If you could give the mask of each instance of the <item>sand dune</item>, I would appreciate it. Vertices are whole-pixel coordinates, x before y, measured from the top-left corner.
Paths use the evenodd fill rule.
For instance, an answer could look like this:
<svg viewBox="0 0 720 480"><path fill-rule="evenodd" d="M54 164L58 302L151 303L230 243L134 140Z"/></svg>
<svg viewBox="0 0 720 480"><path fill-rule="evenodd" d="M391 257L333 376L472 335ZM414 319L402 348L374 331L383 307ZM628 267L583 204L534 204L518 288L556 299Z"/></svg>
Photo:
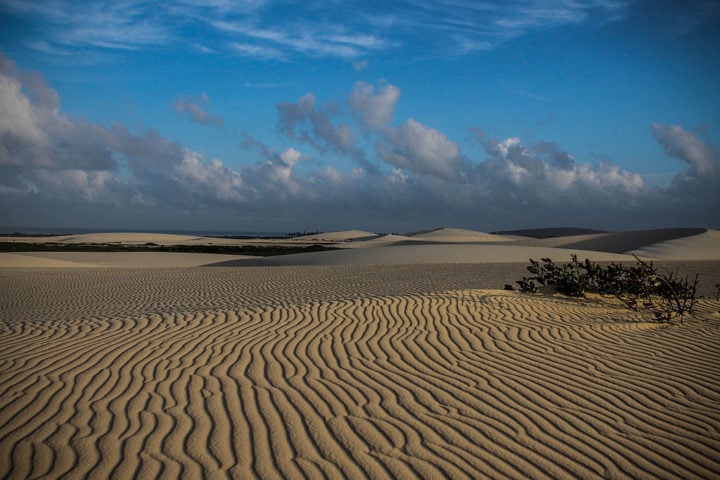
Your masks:
<svg viewBox="0 0 720 480"><path fill-rule="evenodd" d="M384 235L377 235L371 238L362 237L351 241L342 243L341 248L368 248L385 247L398 244L407 243L419 243L417 242L413 242L412 238L403 235L389 234Z"/></svg>
<svg viewBox="0 0 720 480"><path fill-rule="evenodd" d="M668 478L716 478L720 468L720 317L717 302L703 301L695 317L673 328L639 322L639 315L611 305L468 288L489 282L475 266L327 267L250 269L42 270L1 269L0 334L0 478L388 478Z"/></svg>
<svg viewBox="0 0 720 480"><path fill-rule="evenodd" d="M619 232L605 233L543 239L539 239L532 241L522 241L524 245L556 247L616 253L625 253L637 250L649 245L667 241L702 234L708 230L700 228L671 228L667 229L659 229Z"/></svg>
<svg viewBox="0 0 720 480"><path fill-rule="evenodd" d="M608 253L541 247L528 247L509 245L470 245L466 244L440 245L411 245L389 246L379 248L349 249L239 260L231 260L225 264L229 266L328 265L389 265L412 264L453 263L487 263L528 262L529 258L539 259L546 257L559 261L570 261L570 255L574 253L583 258L589 258L594 261L634 261L633 256Z"/></svg>
<svg viewBox="0 0 720 480"><path fill-rule="evenodd" d="M42 252L29 252L25 253L0 253L0 267L25 268L31 267L35 268L39 267L50 268L84 268L91 267L94 265L87 263L65 259L65 255L53 258L41 255L37 255Z"/></svg>
<svg viewBox="0 0 720 480"><path fill-rule="evenodd" d="M183 267L193 267L230 261L255 258L253 256L194 253L154 252L25 252L16 254L0 253L0 267L41 267L64 268L103 267L138 268Z"/></svg>
<svg viewBox="0 0 720 480"><path fill-rule="evenodd" d="M407 235L416 240L426 240L443 243L463 243L486 242L507 242L510 238L471 230L454 228L439 228Z"/></svg>
<svg viewBox="0 0 720 480"><path fill-rule="evenodd" d="M114 243L137 244L151 243L162 244L181 244L185 242L197 240L198 236L179 235L171 234L149 233L116 232L114 233L101 233L83 234L55 237L48 237L53 241L61 243Z"/></svg>
<svg viewBox="0 0 720 480"><path fill-rule="evenodd" d="M360 230L345 230L343 231L337 231L325 232L303 236L295 237L295 240L313 241L318 240L337 242L342 242L350 240L355 240L363 238L371 239L377 237L377 234Z"/></svg>
<svg viewBox="0 0 720 480"><path fill-rule="evenodd" d="M151 243L162 245L262 245L288 246L309 245L317 242L341 248L341 250L263 258L242 256L181 254L128 252L108 253L43 252L0 254L0 267L76 267L80 266L131 267L188 267L215 264L232 266L325 265L393 265L402 264L527 262L529 258L549 257L557 261L568 261L571 254L597 261L634 261L633 253L647 259L664 260L720 260L720 232L711 230L684 228L607 233L540 239L514 239L462 229L442 228L409 235L378 235L359 230L330 232L291 239L226 239L159 234L133 233L92 234L58 237L22 239L11 238L5 241L24 241L66 243L90 243L132 245Z"/></svg>
<svg viewBox="0 0 720 480"><path fill-rule="evenodd" d="M720 231L716 230L710 230L699 234L665 241L645 246L631 252L637 255L662 260L720 260Z"/></svg>

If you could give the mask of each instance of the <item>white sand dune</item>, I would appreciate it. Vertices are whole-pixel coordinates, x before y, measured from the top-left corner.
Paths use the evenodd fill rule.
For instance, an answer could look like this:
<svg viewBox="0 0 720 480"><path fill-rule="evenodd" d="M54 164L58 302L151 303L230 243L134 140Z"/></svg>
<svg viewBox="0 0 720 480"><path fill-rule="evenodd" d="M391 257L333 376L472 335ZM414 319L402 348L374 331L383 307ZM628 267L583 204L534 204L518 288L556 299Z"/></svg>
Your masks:
<svg viewBox="0 0 720 480"><path fill-rule="evenodd" d="M147 243L164 244L181 244L185 242L197 240L197 236L151 233L113 232L115 233L101 233L83 234L54 237L47 237L50 241L75 244L80 243L106 243L143 244Z"/></svg>
<svg viewBox="0 0 720 480"><path fill-rule="evenodd" d="M674 327L641 322L645 317L610 304L473 289L489 281L477 267L445 266L439 267L306 267L251 269L0 269L0 368L0 478L421 478L486 479L716 478L720 467L720 318L717 302L702 300L693 317Z"/></svg>
<svg viewBox="0 0 720 480"><path fill-rule="evenodd" d="M358 238L352 241L342 243L339 247L346 248L370 248L383 247L403 243L413 242L412 238L403 235L389 234L384 235L376 235L371 238L364 237Z"/></svg>
<svg viewBox="0 0 720 480"><path fill-rule="evenodd" d="M545 238L515 237L513 244L527 246L537 246L553 248L560 248L566 245L572 244L576 244L581 242L592 241L605 238L613 233L596 233L594 234L588 234L564 236Z"/></svg>
<svg viewBox="0 0 720 480"><path fill-rule="evenodd" d="M463 244L437 244L424 245L410 245L388 246L380 248L348 249L259 258L244 260L232 260L226 265L233 266L251 265L255 266L274 265L389 265L412 264L453 263L489 263L528 262L529 258L539 259L547 257L557 261L569 261L571 254L576 253L581 259L588 258L594 261L634 261L633 257L629 255L543 247L528 247L508 245L479 244L475 245Z"/></svg>
<svg viewBox="0 0 720 480"><path fill-rule="evenodd" d="M720 231L716 230L710 230L699 234L661 242L645 246L631 252L639 256L661 260L720 260Z"/></svg>
<svg viewBox="0 0 720 480"><path fill-rule="evenodd" d="M295 237L295 240L312 241L321 240L323 241L340 242L365 238L369 239L377 237L377 234L360 230L345 230L341 231L333 231L303 236Z"/></svg>
<svg viewBox="0 0 720 480"><path fill-rule="evenodd" d="M239 266L304 265L386 265L429 263L482 263L527 262L529 258L551 258L556 261L568 261L571 254L597 261L634 261L631 255L636 254L646 259L667 260L720 260L720 233L703 229L665 229L595 234L545 239L514 239L461 229L443 228L407 236L399 235L378 235L359 230L332 232L293 239L222 239L161 234L135 233L110 233L41 238L19 239L11 238L5 241L32 241L36 242L117 244L130 246L151 243L159 245L239 245L294 246L318 242L341 247L342 250L263 258L259 257L151 252L84 253L64 252L45 252L17 253L0 255L0 266L71 267L94 266L117 267L187 267L211 264L223 264Z"/></svg>
<svg viewBox="0 0 720 480"><path fill-rule="evenodd" d="M50 268L74 268L91 267L94 265L71 260L63 259L62 256L53 258L45 256L39 254L44 252L24 252L22 253L0 253L0 268L4 267L19 268L39 267Z"/></svg>
<svg viewBox="0 0 720 480"><path fill-rule="evenodd" d="M701 234L708 230L701 228L669 228L667 229L658 229L618 232L561 237L517 242L524 245L556 247L616 253L628 253L650 245Z"/></svg>
<svg viewBox="0 0 720 480"><path fill-rule="evenodd" d="M408 236L415 240L425 240L442 243L463 243L486 242L506 242L512 240L507 237L470 230L454 228L439 228L431 230L410 234Z"/></svg>

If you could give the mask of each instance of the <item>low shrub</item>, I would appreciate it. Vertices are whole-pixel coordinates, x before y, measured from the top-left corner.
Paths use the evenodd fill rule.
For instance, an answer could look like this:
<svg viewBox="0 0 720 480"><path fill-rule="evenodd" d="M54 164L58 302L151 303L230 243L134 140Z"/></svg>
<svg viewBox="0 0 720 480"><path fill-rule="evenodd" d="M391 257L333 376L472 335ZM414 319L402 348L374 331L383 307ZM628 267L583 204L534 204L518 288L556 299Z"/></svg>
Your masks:
<svg viewBox="0 0 720 480"><path fill-rule="evenodd" d="M575 255L571 255L571 262L563 264L556 264L549 258L542 258L540 262L530 259L530 266L526 267L533 276L523 278L517 282L520 292L533 293L538 292L538 286L552 286L560 293L573 297L584 297L586 292L604 295L611 295L619 299L629 308L637 310L641 307L649 309L653 314L656 321L668 322L682 317L691 312L696 300L698 277L691 281L689 277L679 278L674 272L659 272L652 262L648 263L643 261L636 256L636 264L632 266L612 263L604 267L587 259L580 263Z"/></svg>

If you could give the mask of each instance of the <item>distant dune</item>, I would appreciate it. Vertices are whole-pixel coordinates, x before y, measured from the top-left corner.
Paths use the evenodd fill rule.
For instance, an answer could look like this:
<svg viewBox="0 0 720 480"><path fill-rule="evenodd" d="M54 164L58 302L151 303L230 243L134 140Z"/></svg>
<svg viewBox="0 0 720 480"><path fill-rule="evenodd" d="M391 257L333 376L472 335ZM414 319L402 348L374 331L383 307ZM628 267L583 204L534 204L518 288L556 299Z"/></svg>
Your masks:
<svg viewBox="0 0 720 480"><path fill-rule="evenodd" d="M352 249L268 257L253 259L231 260L222 264L227 266L334 265L388 265L438 263L492 263L527 262L529 258L539 258L548 257L558 261L570 261L570 255L574 253L594 261L634 261L633 256L599 252L595 252L543 247L527 247L507 245L430 244L432 245L403 245L378 248Z"/></svg>
<svg viewBox="0 0 720 480"><path fill-rule="evenodd" d="M326 247L336 247L342 250L267 257L255 257L205 254L201 257L180 253L142 252L16 252L0 254L0 267L76 267L80 266L129 267L184 267L214 264L239 266L376 264L471 263L525 262L530 258L548 257L560 261L568 260L571 254L597 261L633 261L632 254L648 259L681 261L720 260L720 235L717 230L694 228L679 228L576 235L550 238L506 237L469 230L450 228L440 228L406 235L380 235L360 230L335 231L288 239L227 239L146 233L88 234L57 237L7 238L5 242L24 242L28 245L45 243L78 245L89 244L135 247L144 247L148 244L168 246L223 245L238 247L251 245L266 246L308 246L319 243Z"/></svg>
<svg viewBox="0 0 720 480"><path fill-rule="evenodd" d="M305 240L307 241L318 240L340 242L362 238L370 239L379 236L376 234L360 230L345 230L343 231L334 231L295 237L296 240Z"/></svg>
<svg viewBox="0 0 720 480"><path fill-rule="evenodd" d="M552 228L546 228L524 229L503 231L493 232L497 235L515 237L546 238L550 238L581 235L588 235L602 233L609 233L605 231L583 228L563 227L556 227Z"/></svg>
<svg viewBox="0 0 720 480"><path fill-rule="evenodd" d="M566 243L561 246L564 248L571 248L585 250L597 250L616 253L624 253L639 249L645 246L657 243L680 238L698 235L707 231L706 229L694 228L675 228L673 229L663 229L647 230L599 234L594 238L587 239L579 241Z"/></svg>
<svg viewBox="0 0 720 480"><path fill-rule="evenodd" d="M639 256L663 260L720 260L720 231L716 230L708 230L702 233L674 239L670 239L648 245L645 245L631 252Z"/></svg>
<svg viewBox="0 0 720 480"><path fill-rule="evenodd" d="M84 234L55 237L51 237L53 241L61 243L125 243L129 244L144 243L169 244L180 244L198 239L198 237L194 236L169 234L149 233L124 233L100 233Z"/></svg>
<svg viewBox="0 0 720 480"><path fill-rule="evenodd" d="M440 228L407 235L414 240L420 239L443 243L464 243L487 242L499 242L508 241L508 238L496 235L471 230L452 228Z"/></svg>

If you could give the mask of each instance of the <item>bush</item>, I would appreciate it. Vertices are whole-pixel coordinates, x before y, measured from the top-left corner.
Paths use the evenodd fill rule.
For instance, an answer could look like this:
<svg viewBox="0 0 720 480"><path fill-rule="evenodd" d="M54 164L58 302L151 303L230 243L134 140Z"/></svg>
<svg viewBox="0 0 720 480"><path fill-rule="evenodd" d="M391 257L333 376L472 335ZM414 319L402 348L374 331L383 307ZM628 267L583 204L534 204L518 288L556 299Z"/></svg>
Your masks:
<svg viewBox="0 0 720 480"><path fill-rule="evenodd" d="M531 259L527 270L535 276L524 278L516 282L521 292L530 293L537 293L537 285L554 287L558 292L573 297L584 297L586 292L613 296L619 299L628 307L635 310L644 307L651 310L656 321L668 322L692 312L695 303L698 280L697 274L692 282L688 277L680 279L672 272L660 273L652 263L647 263L636 257L636 265L630 266L613 263L604 267L587 259L580 263L575 255L571 255L571 263L556 265L550 258L542 258L541 263Z"/></svg>

